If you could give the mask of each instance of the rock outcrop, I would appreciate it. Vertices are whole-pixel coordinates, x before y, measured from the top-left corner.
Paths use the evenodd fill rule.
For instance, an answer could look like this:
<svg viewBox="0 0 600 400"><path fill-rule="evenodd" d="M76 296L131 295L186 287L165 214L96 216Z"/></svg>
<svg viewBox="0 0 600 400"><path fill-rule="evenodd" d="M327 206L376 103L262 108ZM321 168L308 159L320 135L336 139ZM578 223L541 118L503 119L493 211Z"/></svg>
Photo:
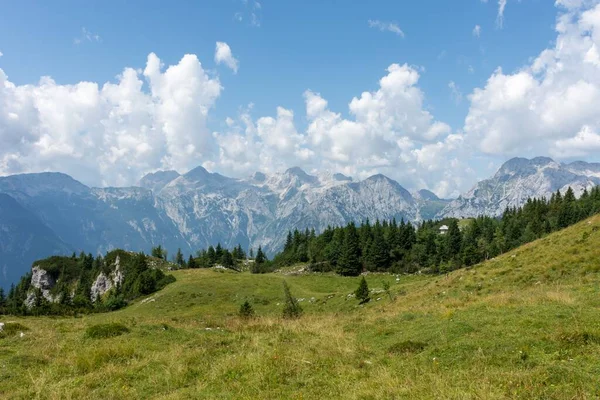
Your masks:
<svg viewBox="0 0 600 400"><path fill-rule="evenodd" d="M115 260L115 270L107 276L104 272L100 273L92 285L90 290L91 296L91 301L95 302L111 289L122 284L124 277L122 272L120 268L120 258L118 255Z"/></svg>

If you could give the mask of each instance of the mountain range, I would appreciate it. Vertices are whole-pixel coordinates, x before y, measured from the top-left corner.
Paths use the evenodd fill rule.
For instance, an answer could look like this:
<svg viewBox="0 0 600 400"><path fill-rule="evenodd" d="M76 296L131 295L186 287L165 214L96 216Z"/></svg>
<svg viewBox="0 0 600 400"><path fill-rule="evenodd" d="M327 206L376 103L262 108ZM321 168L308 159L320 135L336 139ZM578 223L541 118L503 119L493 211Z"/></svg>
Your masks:
<svg viewBox="0 0 600 400"><path fill-rule="evenodd" d="M553 192L572 186L577 193L600 183L600 164L580 162L561 164L547 158L539 157L531 160L518 158L507 161L492 178L480 182L471 190L453 201L441 199L427 189L412 193L393 180L380 174L358 181L339 173L310 175L296 166L282 173L268 175L258 172L246 179L233 179L198 167L184 174L173 171L161 171L145 175L135 187L115 188L91 188L62 173L37 173L0 177L0 285L6 287L28 271L33 260L51 255L83 251L95 254L119 248L148 252L152 246L160 244L172 254L179 248L188 253L219 243L228 248L240 244L245 248L257 248L260 244L270 255L282 248L288 230L313 228L317 231L354 221L400 218L413 222L434 218L475 216L481 214L500 215L507 206L520 206L530 197L547 197Z"/></svg>

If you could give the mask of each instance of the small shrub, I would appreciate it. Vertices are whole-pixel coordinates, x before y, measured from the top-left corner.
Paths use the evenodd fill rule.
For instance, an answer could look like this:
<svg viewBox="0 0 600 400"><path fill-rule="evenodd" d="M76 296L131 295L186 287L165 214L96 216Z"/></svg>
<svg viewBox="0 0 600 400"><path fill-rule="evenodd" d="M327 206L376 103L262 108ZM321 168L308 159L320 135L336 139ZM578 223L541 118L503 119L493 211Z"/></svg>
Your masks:
<svg viewBox="0 0 600 400"><path fill-rule="evenodd" d="M285 300L285 305L283 311L283 317L289 319L293 319L298 318L302 315L303 311L296 299L292 296L288 286L284 280L283 284Z"/></svg>
<svg viewBox="0 0 600 400"><path fill-rule="evenodd" d="M418 353L422 351L427 345L427 343L408 340L394 344L388 348L388 352L392 354L407 354Z"/></svg>
<svg viewBox="0 0 600 400"><path fill-rule="evenodd" d="M4 326L2 331L0 331L0 338L4 338L14 336L21 332L30 330L29 329L29 328L19 323L6 323Z"/></svg>
<svg viewBox="0 0 600 400"><path fill-rule="evenodd" d="M247 318L245 319L253 318L255 315L254 309L248 300L246 300L240 307L238 314L241 318Z"/></svg>
<svg viewBox="0 0 600 400"><path fill-rule="evenodd" d="M116 337L129 332L129 329L125 326L121 324L117 323L111 323L107 324L102 324L90 326L86 331L86 336L90 338L96 339L100 339Z"/></svg>

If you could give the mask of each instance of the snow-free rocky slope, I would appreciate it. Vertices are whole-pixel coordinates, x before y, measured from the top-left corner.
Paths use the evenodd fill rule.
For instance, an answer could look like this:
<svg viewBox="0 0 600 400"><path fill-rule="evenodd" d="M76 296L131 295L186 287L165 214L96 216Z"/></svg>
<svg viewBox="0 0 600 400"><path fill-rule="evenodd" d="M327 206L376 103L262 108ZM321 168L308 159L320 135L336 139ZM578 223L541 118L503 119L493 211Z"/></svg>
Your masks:
<svg viewBox="0 0 600 400"><path fill-rule="evenodd" d="M585 188L600 183L600 165L581 162L559 164L548 158L511 159L490 179L481 182L472 190L451 203L426 190L411 194L398 183L383 175L375 175L359 182L342 174L323 173L313 177L295 166L282 173L267 175L259 172L246 179L233 179L198 167L184 174L173 171L161 171L146 175L135 187L117 188L90 188L64 174L58 173L26 174L0 177L0 254L0 285L5 287L29 270L33 261L54 254L63 254L73 251L101 253L117 248L149 252L152 246L162 244L172 255L179 248L187 254L217 243L230 247L240 244L245 248L262 246L271 255L282 247L288 230L323 229L356 221L396 218L414 222L439 216L469 217L481 214L498 215L508 206L519 206L529 197L548 196L554 191L572 186L578 194Z"/></svg>
<svg viewBox="0 0 600 400"><path fill-rule="evenodd" d="M570 186L578 198L584 190L600 184L600 164L577 161L569 164L563 164L546 157L538 157L532 159L514 158L504 163L494 176L478 183L469 191L447 205L437 216L438 218L447 217L455 217L459 218L474 217L481 215L500 216L507 207L521 207L529 198L548 198L559 189L563 194Z"/></svg>
<svg viewBox="0 0 600 400"><path fill-rule="evenodd" d="M281 248L288 230L314 228L318 231L352 221L399 218L412 221L418 219L423 200L416 201L411 194L396 182L382 175L376 175L362 181L355 181L341 174L310 175L299 168L292 168L282 173L271 175L257 173L247 179L232 179L198 167L182 175L174 171L161 171L144 176L136 187L116 188L90 188L64 174L58 173L26 174L0 177L0 261L0 285L5 287L29 270L33 261L50 255L83 251L95 254L118 248L148 252L153 245L162 244L172 255L180 247L185 254L219 243L228 247L240 244L245 248L262 246L271 254Z"/></svg>

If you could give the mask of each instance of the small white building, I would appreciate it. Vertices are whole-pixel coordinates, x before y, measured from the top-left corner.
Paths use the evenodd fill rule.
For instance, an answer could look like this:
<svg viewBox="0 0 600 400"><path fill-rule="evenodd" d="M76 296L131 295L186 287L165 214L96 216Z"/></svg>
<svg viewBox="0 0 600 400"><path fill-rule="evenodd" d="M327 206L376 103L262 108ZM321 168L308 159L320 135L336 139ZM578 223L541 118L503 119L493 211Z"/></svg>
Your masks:
<svg viewBox="0 0 600 400"><path fill-rule="evenodd" d="M439 228L439 232L441 235L445 235L448 231L449 227L447 225L443 225Z"/></svg>

